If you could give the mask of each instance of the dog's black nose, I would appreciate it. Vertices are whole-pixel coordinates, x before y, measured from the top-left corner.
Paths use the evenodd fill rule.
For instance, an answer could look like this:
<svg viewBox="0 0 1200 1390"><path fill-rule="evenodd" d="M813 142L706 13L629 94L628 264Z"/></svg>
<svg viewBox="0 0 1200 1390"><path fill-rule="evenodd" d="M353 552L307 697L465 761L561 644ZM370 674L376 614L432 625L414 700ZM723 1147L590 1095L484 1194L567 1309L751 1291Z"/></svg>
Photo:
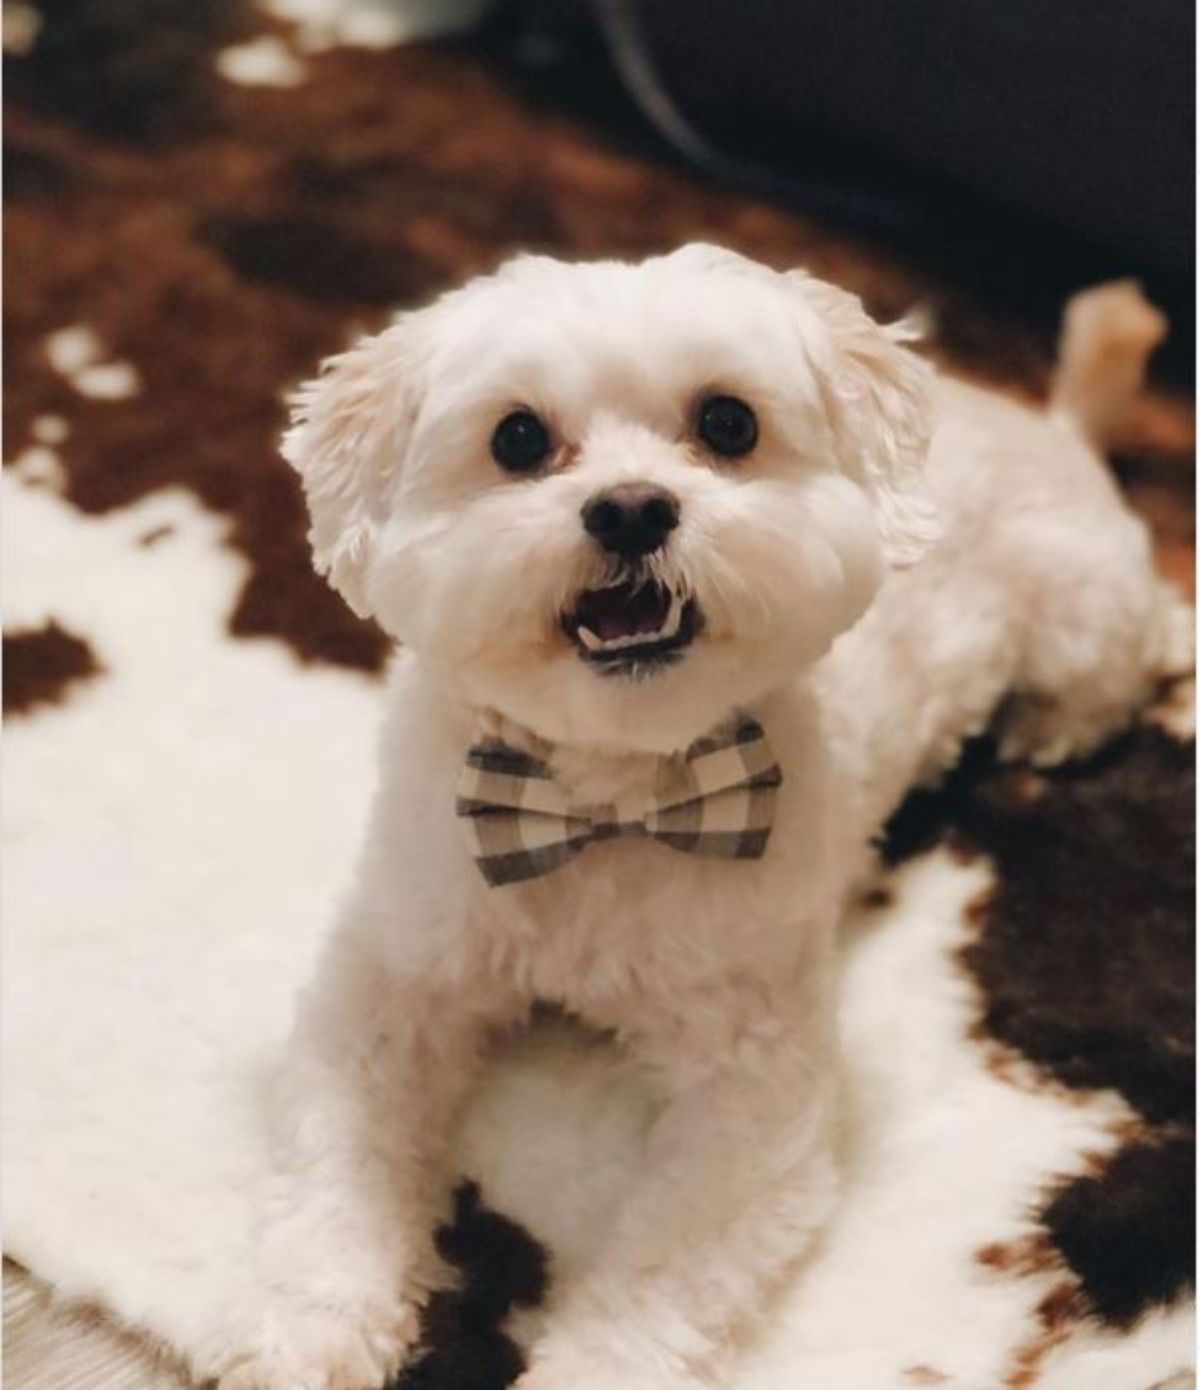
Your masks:
<svg viewBox="0 0 1200 1390"><path fill-rule="evenodd" d="M648 484L632 483L615 486L595 495L581 509L583 528L606 550L627 558L635 558L652 553L663 545L669 533L679 525L680 510L677 498L666 489Z"/></svg>

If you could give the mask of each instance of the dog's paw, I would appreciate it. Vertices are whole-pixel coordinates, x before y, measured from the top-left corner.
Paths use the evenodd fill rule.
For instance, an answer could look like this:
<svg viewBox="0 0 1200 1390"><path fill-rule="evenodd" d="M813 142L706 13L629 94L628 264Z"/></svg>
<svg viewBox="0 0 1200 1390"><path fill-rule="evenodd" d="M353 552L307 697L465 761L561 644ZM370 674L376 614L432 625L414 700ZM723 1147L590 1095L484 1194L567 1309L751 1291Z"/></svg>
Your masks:
<svg viewBox="0 0 1200 1390"><path fill-rule="evenodd" d="M338 1310L315 1303L296 1301L267 1308L252 1318L243 1317L222 1347L215 1347L206 1359L206 1379L220 1390L381 1390L395 1374L417 1341L418 1321L415 1308Z"/></svg>

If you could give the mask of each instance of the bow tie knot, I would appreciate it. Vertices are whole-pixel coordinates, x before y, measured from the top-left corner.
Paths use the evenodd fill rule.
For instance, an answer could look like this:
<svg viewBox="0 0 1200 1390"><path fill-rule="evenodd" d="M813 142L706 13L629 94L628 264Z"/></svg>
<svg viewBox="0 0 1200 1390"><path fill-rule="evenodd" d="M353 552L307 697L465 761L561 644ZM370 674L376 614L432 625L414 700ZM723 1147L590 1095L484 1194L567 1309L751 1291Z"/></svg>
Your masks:
<svg viewBox="0 0 1200 1390"><path fill-rule="evenodd" d="M652 791L602 804L576 804L555 778L548 762L491 734L480 737L470 748L459 783L456 810L468 832L474 857L485 880L493 887L524 881L553 871L592 843L622 837L648 836L678 851L735 859L758 859L765 851L773 824L776 794L783 776L759 723L743 714L719 730L696 741L681 755L660 759Z"/></svg>

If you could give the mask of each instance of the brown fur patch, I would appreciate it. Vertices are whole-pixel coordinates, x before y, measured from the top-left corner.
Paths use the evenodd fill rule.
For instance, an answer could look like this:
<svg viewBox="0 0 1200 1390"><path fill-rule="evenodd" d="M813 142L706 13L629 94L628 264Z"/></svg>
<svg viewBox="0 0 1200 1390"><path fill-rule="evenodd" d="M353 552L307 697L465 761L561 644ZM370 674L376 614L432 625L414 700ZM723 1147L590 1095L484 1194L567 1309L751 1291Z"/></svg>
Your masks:
<svg viewBox="0 0 1200 1390"><path fill-rule="evenodd" d="M904 1368L903 1374L910 1383L917 1386L928 1387L943 1385L949 1380L949 1375L925 1364L918 1364Z"/></svg>
<svg viewBox="0 0 1200 1390"><path fill-rule="evenodd" d="M542 1247L520 1227L483 1204L478 1184L464 1180L454 1192L452 1219L439 1228L434 1238L438 1252L458 1273L458 1287L433 1294L422 1312L421 1348L393 1382L389 1390L504 1390L524 1368L524 1358L518 1346L502 1327L512 1308L536 1306L543 1300L548 1280L548 1260Z"/></svg>
<svg viewBox="0 0 1200 1390"><path fill-rule="evenodd" d="M1180 506L1180 485L1186 480L1188 451L1176 452L1151 448L1137 453L1118 453L1113 460L1114 469L1127 497L1150 525L1155 535L1158 564L1163 575L1194 601L1195 595L1195 509Z"/></svg>
<svg viewBox="0 0 1200 1390"><path fill-rule="evenodd" d="M860 899L859 904L861 908L873 911L881 911L892 905L895 900L893 891L885 886L880 885L868 890Z"/></svg>
<svg viewBox="0 0 1200 1390"><path fill-rule="evenodd" d="M985 992L985 1028L1072 1088L1114 1086L1151 1122L1182 1122L1190 1117L1194 1052L1193 823L1194 750L1148 729L1129 735L1091 763L1062 770L1048 779L1045 794L1031 802L1009 796L1006 772L988 778L959 816L960 826L994 858L999 883L984 914L984 929L964 958Z"/></svg>
<svg viewBox="0 0 1200 1390"><path fill-rule="evenodd" d="M1126 1141L1110 1158L1097 1164L1097 1171L1061 1183L1052 1194L1040 1217L1067 1263L1079 1279L1078 1297L1070 1304L1076 1313L1094 1311L1114 1327L1129 1327L1151 1305L1169 1303L1194 1282L1195 1178L1195 1141L1191 1127L1173 1134L1151 1129L1140 1139Z"/></svg>
<svg viewBox="0 0 1200 1390"><path fill-rule="evenodd" d="M175 528L170 525L162 525L152 528L138 537L138 546L145 548L152 547L175 534Z"/></svg>
<svg viewBox="0 0 1200 1390"><path fill-rule="evenodd" d="M184 134L215 118L219 83L209 58L214 49L240 32L239 0L86 0L38 0L39 30L28 54L5 61L6 77L18 99L52 118L76 125L83 130L153 144Z"/></svg>
<svg viewBox="0 0 1200 1390"><path fill-rule="evenodd" d="M1055 1266L1056 1256L1052 1245L1044 1233L1038 1233L1003 1242L996 1242L981 1248L976 1254L977 1263L1001 1273L1027 1275L1045 1272Z"/></svg>
<svg viewBox="0 0 1200 1390"><path fill-rule="evenodd" d="M3 636L3 708L5 715L25 714L37 707L62 703L72 685L101 673L101 667L87 643L52 620L40 628L8 633Z"/></svg>
<svg viewBox="0 0 1200 1390"><path fill-rule="evenodd" d="M1038 1382L1046 1357L1067 1340L1069 1333L1064 1327L1044 1331L1021 1346L1013 1356L1010 1368L1001 1383L1005 1390L1027 1390Z"/></svg>
<svg viewBox="0 0 1200 1390"><path fill-rule="evenodd" d="M1046 1358L1069 1338L1075 1324L1089 1312L1075 1280L1067 1279L1054 1286L1038 1305L1036 1314L1042 1330L1019 1347L1014 1353L1002 1383L1006 1390L1023 1390L1037 1383Z"/></svg>

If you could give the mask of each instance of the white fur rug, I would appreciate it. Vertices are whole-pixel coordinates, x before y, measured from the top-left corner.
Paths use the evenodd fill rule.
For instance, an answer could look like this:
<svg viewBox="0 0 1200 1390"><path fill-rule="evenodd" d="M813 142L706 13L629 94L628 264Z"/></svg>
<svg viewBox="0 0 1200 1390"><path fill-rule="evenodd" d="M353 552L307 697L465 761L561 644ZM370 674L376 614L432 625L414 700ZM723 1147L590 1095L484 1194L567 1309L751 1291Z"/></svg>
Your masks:
<svg viewBox="0 0 1200 1390"><path fill-rule="evenodd" d="M254 1182L261 1170L255 1088L260 1069L284 1040L289 1011L343 883L371 786L380 686L368 677L300 664L280 642L231 639L225 625L245 574L218 521L183 492L155 494L133 507L88 519L18 467L4 479L4 583L10 629L37 629L49 619L85 638L102 670L11 722L7 738L4 1019L4 1192L6 1253L68 1300L84 1301L169 1348L184 1366L238 1301ZM1137 1390L1188 1383L1194 1342L1189 1307L1158 1308L1122 1332L1083 1315L1054 1319L1046 1310L1072 1278L1059 1258L1020 1259L1035 1243L1034 1213L1053 1179L1077 1174L1120 1143L1132 1113L1114 1091L1068 1091L977 1034L982 1001L956 954L979 928L965 910L989 883L989 867L939 849L908 861L888 882L889 903L864 907L846 930L842 1015L847 1061L843 1203L819 1253L780 1295L731 1390L880 1390L933 1385L953 1390ZM501 1057L470 1108L460 1143L462 1170L480 1180L486 1200L550 1248L555 1288L569 1280L634 1174L649 1101L609 1044L551 1022ZM75 1359L73 1385L137 1384L137 1348L114 1360L91 1340ZM12 1364L24 1385L51 1384L27 1348L28 1298Z"/></svg>

